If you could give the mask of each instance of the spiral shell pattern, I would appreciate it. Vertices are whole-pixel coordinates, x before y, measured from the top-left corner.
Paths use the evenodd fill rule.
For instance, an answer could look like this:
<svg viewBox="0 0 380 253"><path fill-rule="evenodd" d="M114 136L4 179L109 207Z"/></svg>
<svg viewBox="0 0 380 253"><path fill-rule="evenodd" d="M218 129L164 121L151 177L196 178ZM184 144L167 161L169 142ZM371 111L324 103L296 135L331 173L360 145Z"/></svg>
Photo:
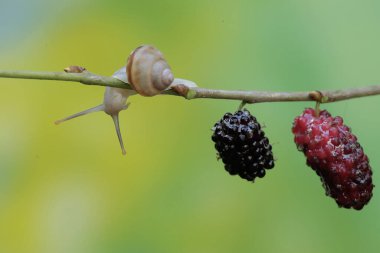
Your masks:
<svg viewBox="0 0 380 253"><path fill-rule="evenodd" d="M174 79L174 77L171 71L170 67L164 58L162 53L154 47L149 45L145 45L137 48L132 52L128 59L127 65L126 67L128 79L128 83L131 84L138 93L143 96L153 96L159 94L170 86Z"/></svg>

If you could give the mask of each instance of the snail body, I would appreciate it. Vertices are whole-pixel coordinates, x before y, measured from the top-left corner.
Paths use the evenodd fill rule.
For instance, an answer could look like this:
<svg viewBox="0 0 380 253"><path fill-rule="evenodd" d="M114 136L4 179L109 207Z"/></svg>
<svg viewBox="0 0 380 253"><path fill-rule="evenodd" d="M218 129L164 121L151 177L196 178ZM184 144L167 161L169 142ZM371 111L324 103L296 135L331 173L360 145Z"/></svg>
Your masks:
<svg viewBox="0 0 380 253"><path fill-rule="evenodd" d="M104 95L103 103L99 105L89 109L76 113L65 118L59 120L54 123L59 124L68 120L81 116L94 112L103 111L112 117L115 127L116 131L122 151L122 154L125 155L126 151L124 147L119 124L119 112L128 108L129 104L127 100L129 96L136 94L133 90L122 89L118 88L106 87Z"/></svg>
<svg viewBox="0 0 380 253"><path fill-rule="evenodd" d="M126 65L117 71L111 76L115 78L131 85L134 90L124 89L120 88L106 87L102 104L86 110L79 112L55 122L57 125L68 120L94 112L103 111L112 117L123 155L126 154L119 125L119 112L128 108L129 104L127 100L131 95L135 95L137 93L143 96L152 96L160 94L163 91L176 85L181 84L191 87L196 87L196 84L190 81L182 79L175 79L168 64L159 50L152 46L146 45L136 48L130 55ZM66 72L77 73L78 68L72 67L64 69ZM82 72L87 71L83 67Z"/></svg>

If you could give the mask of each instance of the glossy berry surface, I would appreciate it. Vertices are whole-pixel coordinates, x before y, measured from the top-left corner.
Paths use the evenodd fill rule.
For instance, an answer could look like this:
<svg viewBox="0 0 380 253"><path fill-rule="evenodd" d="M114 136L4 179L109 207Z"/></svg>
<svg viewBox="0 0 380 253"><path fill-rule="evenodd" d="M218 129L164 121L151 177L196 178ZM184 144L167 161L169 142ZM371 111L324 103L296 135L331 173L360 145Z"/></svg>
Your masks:
<svg viewBox="0 0 380 253"><path fill-rule="evenodd" d="M296 117L293 124L292 131L295 135L294 140L299 150L304 153L307 159L307 164L319 175L327 195L333 198L340 207L349 208L353 208L359 210L370 201L374 185L372 183L372 173L368 158L364 153L362 147L358 142L356 136L352 134L350 128L343 124L343 119L339 116L333 117L325 110L321 111L318 117L314 109L308 108L300 116Z"/></svg>
<svg viewBox="0 0 380 253"><path fill-rule="evenodd" d="M272 148L261 127L256 118L247 110L238 111L234 114L226 113L220 121L215 124L212 139L215 143L215 147L220 158L225 165L225 169L232 175L239 175L240 177L249 181L253 181L257 177L262 178L266 174L265 170L270 169L274 167L274 161L272 152Z"/></svg>

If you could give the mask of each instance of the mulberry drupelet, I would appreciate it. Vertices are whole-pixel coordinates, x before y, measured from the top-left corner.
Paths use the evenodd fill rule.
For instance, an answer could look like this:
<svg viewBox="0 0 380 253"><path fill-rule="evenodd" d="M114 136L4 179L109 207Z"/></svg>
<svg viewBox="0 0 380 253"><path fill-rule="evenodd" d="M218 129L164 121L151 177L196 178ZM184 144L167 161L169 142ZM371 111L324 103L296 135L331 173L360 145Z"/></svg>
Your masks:
<svg viewBox="0 0 380 253"><path fill-rule="evenodd" d="M249 181L253 181L257 177L261 178L265 176L265 169L270 169L274 167L274 161L272 152L272 148L261 127L256 118L252 116L248 110L244 109L243 111L239 110L235 114L227 113L224 116L220 121L215 124L212 139L215 143L215 147L220 157L225 165L225 169L232 175L239 175L240 177Z"/></svg>
<svg viewBox="0 0 380 253"><path fill-rule="evenodd" d="M294 140L299 150L303 152L307 158L307 164L319 175L327 195L331 197L335 200L339 207L352 208L359 210L370 201L374 185L372 183L372 173L368 158L364 153L362 148L348 126L344 125L341 117L333 117L325 110L321 111L318 116L315 110L309 108L304 111L302 115L295 118L292 130L295 136Z"/></svg>

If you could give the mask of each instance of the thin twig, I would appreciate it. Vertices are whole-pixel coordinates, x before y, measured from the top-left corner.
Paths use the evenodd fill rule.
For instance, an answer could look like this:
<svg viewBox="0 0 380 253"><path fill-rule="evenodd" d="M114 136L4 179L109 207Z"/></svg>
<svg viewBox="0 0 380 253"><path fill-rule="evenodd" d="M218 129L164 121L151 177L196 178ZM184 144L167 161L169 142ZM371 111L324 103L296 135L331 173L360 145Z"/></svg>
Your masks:
<svg viewBox="0 0 380 253"><path fill-rule="evenodd" d="M217 99L227 99L244 101L248 103L275 102L306 101L315 101L314 91L298 92L280 92L258 91L223 90L199 88L180 87L173 90L164 91L163 94L182 96L188 99L204 98ZM8 71L0 70L0 77L7 78L50 80L78 82L87 85L91 85L106 86L120 88L131 89L131 86L115 78L111 77L97 75L89 72L77 73L55 72L18 71L16 70L12 70ZM325 103L338 101L361 97L376 95L380 95L380 85L375 85L373 86L367 86L359 88L353 88L337 90L332 90L320 91L324 98L321 102Z"/></svg>
<svg viewBox="0 0 380 253"><path fill-rule="evenodd" d="M0 77L7 78L29 79L48 80L66 81L77 82L88 85L108 86L113 87L131 89L129 85L119 80L112 77L102 76L93 74L89 72L77 73L55 72L46 72L28 71L24 71L12 70L8 71L0 70Z"/></svg>

